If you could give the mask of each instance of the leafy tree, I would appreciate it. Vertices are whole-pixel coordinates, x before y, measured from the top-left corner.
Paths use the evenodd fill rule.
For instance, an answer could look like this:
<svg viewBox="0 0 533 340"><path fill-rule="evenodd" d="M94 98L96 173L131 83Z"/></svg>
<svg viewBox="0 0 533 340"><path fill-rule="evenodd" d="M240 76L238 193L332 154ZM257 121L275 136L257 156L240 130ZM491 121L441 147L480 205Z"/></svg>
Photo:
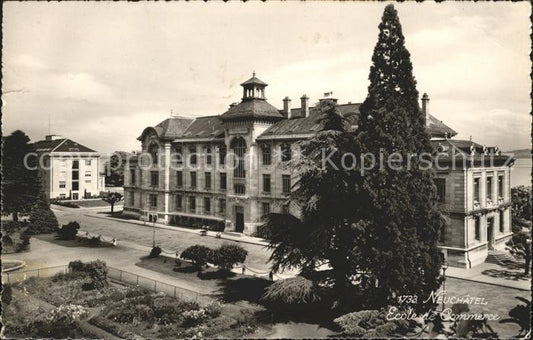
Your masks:
<svg viewBox="0 0 533 340"><path fill-rule="evenodd" d="M151 258L155 258L159 256L161 254L162 250L159 246L156 246L152 248L148 257Z"/></svg>
<svg viewBox="0 0 533 340"><path fill-rule="evenodd" d="M62 226L57 232L58 236L59 239L66 240L73 240L75 239L77 234L80 227L79 223L75 221L72 221L67 224Z"/></svg>
<svg viewBox="0 0 533 340"><path fill-rule="evenodd" d="M124 171L127 158L129 154L123 151L115 151L108 160L105 164L105 182L111 186L120 187L124 185Z"/></svg>
<svg viewBox="0 0 533 340"><path fill-rule="evenodd" d="M28 214L34 205L38 197L41 190L41 184L36 167L38 163L37 157L28 157L25 167L24 160L25 156L35 151L30 143L30 139L24 132L17 130L3 140L2 165L2 214L13 214L13 220L17 222L19 214Z"/></svg>
<svg viewBox="0 0 533 340"><path fill-rule="evenodd" d="M529 187L523 186L519 186L511 188L512 211L513 219L519 218L531 221L532 217L532 189L530 185Z"/></svg>
<svg viewBox="0 0 533 340"><path fill-rule="evenodd" d="M30 221L29 232L33 234L50 233L57 231L59 225L56 217L52 210L50 209L50 205L47 197L42 191L37 201L33 207L30 214Z"/></svg>
<svg viewBox="0 0 533 340"><path fill-rule="evenodd" d="M187 248L181 253L181 257L189 260L193 262L196 267L198 271L201 271L203 266L205 266L210 255L211 249L205 246L201 245L194 245Z"/></svg>
<svg viewBox="0 0 533 340"><path fill-rule="evenodd" d="M433 182L433 172L420 160L429 160L432 149L429 137L425 130L425 118L419 107L418 94L409 52L406 48L400 22L394 5L386 5L379 29L378 41L374 50L369 77L368 95L361 106L357 132L357 141L362 153L375 155L376 159L382 155L384 160L398 160L381 167L376 167L364 173L361 194L360 218L367 223L365 236L359 244L364 254L362 266L366 268L364 284L375 307L379 308L387 305L398 295L416 295L420 304L414 308L425 309L420 303L440 285L439 272L441 263L438 245L439 233L444 223L436 203L436 188Z"/></svg>
<svg viewBox="0 0 533 340"><path fill-rule="evenodd" d="M102 199L104 201L110 204L111 206L111 213L113 213L115 204L123 199L123 195L117 192L107 192Z"/></svg>
<svg viewBox="0 0 533 340"><path fill-rule="evenodd" d="M211 251L210 256L210 262L219 267L223 271L230 272L234 265L244 262L248 254L246 250L242 247L238 245L228 244L224 244L219 248Z"/></svg>
<svg viewBox="0 0 533 340"><path fill-rule="evenodd" d="M531 247L532 243L530 233L528 232L522 231L517 233L514 233L511 239L505 243L507 249L513 256L525 259L524 270L526 275L529 274L531 259Z"/></svg>
<svg viewBox="0 0 533 340"><path fill-rule="evenodd" d="M320 112L317 121L322 128L315 136L308 140L300 142L301 156L294 159L286 165L295 173L299 173L299 177L288 199L288 204L301 207L301 213L298 217L287 214L269 214L266 222L260 229L261 235L270 241L269 246L273 250L271 257L273 272L285 268L299 268L305 273L313 272L322 264L329 264L331 270L326 272L325 279L333 283L340 300L350 295L349 288L353 286L353 277L358 274L360 253L356 241L364 229L364 224L357 221L358 201L356 188L359 174L351 168L354 164L352 158L343 158L345 154L357 154L354 135L349 130L349 125L337 110L333 101L322 101L318 107ZM343 169L342 164L348 166Z"/></svg>

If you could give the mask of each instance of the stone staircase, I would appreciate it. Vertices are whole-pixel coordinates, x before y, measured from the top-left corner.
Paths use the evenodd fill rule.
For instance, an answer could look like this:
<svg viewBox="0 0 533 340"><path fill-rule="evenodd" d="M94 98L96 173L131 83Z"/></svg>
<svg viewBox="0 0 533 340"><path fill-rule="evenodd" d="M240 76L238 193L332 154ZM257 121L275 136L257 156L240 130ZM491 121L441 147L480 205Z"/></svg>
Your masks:
<svg viewBox="0 0 533 340"><path fill-rule="evenodd" d="M517 261L510 253L502 251L498 251L492 250L493 251L489 251L488 255L485 261L487 263L498 264L500 265L517 262Z"/></svg>

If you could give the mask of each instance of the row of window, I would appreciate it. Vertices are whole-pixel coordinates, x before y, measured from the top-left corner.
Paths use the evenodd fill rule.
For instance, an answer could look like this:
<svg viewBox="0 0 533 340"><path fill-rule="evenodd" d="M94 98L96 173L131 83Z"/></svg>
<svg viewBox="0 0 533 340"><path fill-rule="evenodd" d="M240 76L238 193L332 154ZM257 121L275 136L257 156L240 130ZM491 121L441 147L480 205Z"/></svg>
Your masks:
<svg viewBox="0 0 533 340"><path fill-rule="evenodd" d="M474 203L479 203L480 201L481 177L475 177L474 182L473 197ZM485 190L487 200L492 200L493 194L493 176L487 176L486 179L486 192ZM504 179L504 175L498 175L497 191L496 196L499 197L503 197Z"/></svg>
<svg viewBox="0 0 533 340"><path fill-rule="evenodd" d="M240 162L244 162L244 158L246 153L246 143L243 138L237 138L232 141L231 148L240 159ZM272 146L267 144L261 145L262 157L262 165L271 165L272 161ZM290 161L292 155L291 144L285 143L281 145L281 161ZM211 146L204 146L203 151L206 165L211 165L213 162L213 151ZM193 145L188 147L188 151L190 155L189 161L191 165L197 165L197 161L198 151L196 146ZM153 164L158 164L158 148L157 144L151 144L148 150L151 156ZM225 146L218 147L219 159L219 165L225 165L227 153L227 150ZM178 164L183 164L183 147L179 146L173 148L177 155L176 160Z"/></svg>
<svg viewBox="0 0 533 340"><path fill-rule="evenodd" d="M282 175L282 194L288 194L291 190L291 175ZM271 193L271 174L263 174L263 193ZM205 189L212 189L212 179L211 172L204 172L204 183ZM159 186L159 171L151 171L151 186L155 187ZM227 173L220 173L220 190L227 190ZM190 188L197 188L197 172L190 172ZM176 175L177 181L177 187L180 188L184 186L183 171L177 171ZM245 186L242 184L235 184L234 190L236 194L245 194ZM133 185L135 182L135 171L131 169L132 173L131 177Z"/></svg>
<svg viewBox="0 0 533 340"><path fill-rule="evenodd" d="M66 188L66 181L59 181L59 188ZM72 183L73 190L78 190L78 183L80 183L76 181ZM85 180L86 185L87 184L89 184L93 181L89 180Z"/></svg>
<svg viewBox="0 0 533 340"><path fill-rule="evenodd" d="M79 161L77 160L73 160L72 163L72 169L79 169ZM84 160L85 166L91 166L92 162L91 158L86 160ZM66 167L66 162L67 161L64 160L60 161L60 167Z"/></svg>
<svg viewBox="0 0 533 340"><path fill-rule="evenodd" d="M207 197L203 197L203 213L208 214L212 213L212 203L211 198ZM197 212L196 197L194 196L187 197L188 211L193 213ZM177 211L184 211L185 200L182 195L177 195L175 201L175 207ZM226 211L226 199L218 199L218 213L223 215ZM270 214L271 210L271 205L267 202L261 202L262 212L262 216ZM151 194L149 197L150 204L150 208L154 209L157 208L158 194ZM132 207L134 204L134 195L130 195ZM284 209L285 213L287 213L287 209Z"/></svg>
<svg viewBox="0 0 533 340"><path fill-rule="evenodd" d="M446 178L435 178L435 184L437 188L438 202L444 203L446 199ZM481 178L477 176L474 180L474 194L473 198L475 204L480 202L480 184ZM493 176L487 176L486 181L486 196L487 200L492 200L493 188ZM497 197L503 197L504 187L504 175L498 175L497 193Z"/></svg>

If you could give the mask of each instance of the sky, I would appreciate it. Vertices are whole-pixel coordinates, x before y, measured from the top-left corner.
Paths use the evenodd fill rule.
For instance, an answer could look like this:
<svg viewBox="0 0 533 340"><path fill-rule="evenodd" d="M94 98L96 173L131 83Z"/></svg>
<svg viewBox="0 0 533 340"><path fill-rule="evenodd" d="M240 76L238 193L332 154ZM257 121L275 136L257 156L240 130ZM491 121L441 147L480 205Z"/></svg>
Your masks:
<svg viewBox="0 0 533 340"><path fill-rule="evenodd" d="M282 99L288 95L298 108L300 96L307 93L312 104L329 91L342 103L363 101L366 96L372 52L377 40L379 23L386 3L380 2L287 2L184 3L78 2L3 2L2 100L2 133L8 134L17 129L25 131L33 141L43 139L49 133L62 135L101 152L140 150L140 142L136 140L146 126L153 126L174 114L189 116L219 115L225 112L231 103L240 101L242 90L239 84L251 77L253 71L269 85L266 89L267 101L278 108L283 108ZM456 138L473 140L486 145L497 145L504 151L531 147L530 85L530 4L526 2L447 2L438 4L425 3L396 3L420 94L427 92L430 98L429 109L432 114L460 133Z"/></svg>

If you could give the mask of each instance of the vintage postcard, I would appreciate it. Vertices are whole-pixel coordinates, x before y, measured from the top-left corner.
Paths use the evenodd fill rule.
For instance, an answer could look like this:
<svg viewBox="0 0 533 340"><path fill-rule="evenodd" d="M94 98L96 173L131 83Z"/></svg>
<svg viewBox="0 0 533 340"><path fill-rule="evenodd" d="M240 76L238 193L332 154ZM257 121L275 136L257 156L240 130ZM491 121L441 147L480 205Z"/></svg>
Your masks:
<svg viewBox="0 0 533 340"><path fill-rule="evenodd" d="M531 129L531 4L527 2L360 2L312 1L210 2L4 2L2 18L2 338L182 339L187 338L531 338L531 230L532 226Z"/></svg>

